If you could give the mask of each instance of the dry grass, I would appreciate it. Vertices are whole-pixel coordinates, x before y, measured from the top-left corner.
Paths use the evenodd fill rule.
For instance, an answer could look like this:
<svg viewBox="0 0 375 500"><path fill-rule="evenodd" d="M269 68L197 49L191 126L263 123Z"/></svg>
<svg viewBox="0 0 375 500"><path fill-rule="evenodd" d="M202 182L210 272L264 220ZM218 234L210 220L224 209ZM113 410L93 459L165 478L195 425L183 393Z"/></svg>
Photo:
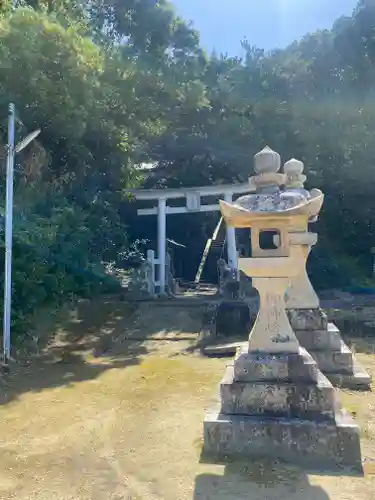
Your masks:
<svg viewBox="0 0 375 500"><path fill-rule="evenodd" d="M196 311L192 314L171 308L157 315L154 309L141 308L141 317L135 316L121 303L91 304L64 323L59 322L57 342L48 346L31 365L20 367L3 383L0 436L2 459L0 478L0 498L26 500L210 500L283 500L374 500L375 480L369 463L366 478L354 478L307 475L295 468L272 464L257 463L218 465L200 463L202 421L224 369L225 360L203 358L189 351L199 328L199 317ZM368 459L375 459L375 398L373 394L343 392L341 398L363 426L363 452ZM375 373L375 364L372 354L359 354L360 361ZM93 355L99 344L104 346L98 358ZM151 335L155 340L144 340Z"/></svg>

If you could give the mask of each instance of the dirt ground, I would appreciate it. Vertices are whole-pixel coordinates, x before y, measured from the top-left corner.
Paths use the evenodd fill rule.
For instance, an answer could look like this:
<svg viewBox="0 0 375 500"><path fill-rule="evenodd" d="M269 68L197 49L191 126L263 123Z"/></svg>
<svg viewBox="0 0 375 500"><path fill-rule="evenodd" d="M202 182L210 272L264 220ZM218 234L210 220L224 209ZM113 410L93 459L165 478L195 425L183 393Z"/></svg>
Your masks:
<svg viewBox="0 0 375 500"><path fill-rule="evenodd" d="M1 380L0 433L1 458L0 481L0 498L24 500L235 500L375 500L375 471L371 459L375 459L375 396L370 393L339 392L341 399L362 425L362 450L366 461L365 477L315 476L291 467L261 463L238 463L225 466L201 463L202 421L222 376L226 360L204 358L192 350L200 325L199 311L166 307L157 309L145 304L137 314L122 302L103 301L82 306L71 313L68 319L55 318L56 339L42 349L32 362L14 366L10 374ZM364 365L375 373L374 350L363 343L358 344L357 356Z"/></svg>

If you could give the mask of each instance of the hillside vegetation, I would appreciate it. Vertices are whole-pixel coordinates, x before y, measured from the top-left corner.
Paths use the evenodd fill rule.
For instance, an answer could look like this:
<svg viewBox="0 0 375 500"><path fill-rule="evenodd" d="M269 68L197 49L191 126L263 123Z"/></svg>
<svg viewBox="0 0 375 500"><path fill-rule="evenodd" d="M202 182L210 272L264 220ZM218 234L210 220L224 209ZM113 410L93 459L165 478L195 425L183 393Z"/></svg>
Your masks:
<svg viewBox="0 0 375 500"><path fill-rule="evenodd" d="M12 100L19 111L18 138L37 127L43 129L39 139L17 158L15 198L14 327L22 332L31 313L44 304L116 289L117 283L105 276L102 262L122 262L138 251L137 238L154 238L154 221L146 221L140 226L124 190L130 187L188 186L247 180L253 155L267 143L286 160L293 156L305 161L309 185L321 188L326 194L326 202L317 228L321 240L310 261L313 278L317 287L336 287L360 283L369 275L375 216L373 177L375 161L374 123L375 1L361 0L351 17L338 19L331 30L310 34L285 49L267 53L243 41L244 59L204 53L200 46L199 33L177 16L170 3L164 0L58 0L2 1L0 5L0 132L5 145L7 105ZM216 221L212 214L181 219L178 215L168 220L168 235L189 247L189 256L199 256ZM143 162L155 162L159 168L145 181L134 167ZM1 189L4 194L5 168L1 168ZM187 262L183 272L192 274L192 264ZM4 166L4 155L0 153L0 163Z"/></svg>

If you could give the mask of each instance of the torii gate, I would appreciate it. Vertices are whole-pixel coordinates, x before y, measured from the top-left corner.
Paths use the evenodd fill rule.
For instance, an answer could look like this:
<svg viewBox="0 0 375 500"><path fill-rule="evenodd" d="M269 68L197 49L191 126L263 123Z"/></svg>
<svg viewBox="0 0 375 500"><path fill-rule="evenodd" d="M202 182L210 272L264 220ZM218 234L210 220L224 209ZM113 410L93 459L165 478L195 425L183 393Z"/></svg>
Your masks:
<svg viewBox="0 0 375 500"><path fill-rule="evenodd" d="M170 214L193 213L216 211L220 211L220 207L218 203L214 204L201 205L201 198L205 196L215 196L220 197L228 202L233 202L233 194L245 194L255 191L255 186L249 182L240 184L229 184L209 186L185 188L148 189L130 190L127 192L132 195L138 200L157 200L157 206L149 209L138 209L137 214L142 216L147 215L158 215L158 233L157 237L158 243L157 261L159 265L159 279L160 295L165 295L166 273L166 216ZM227 250L228 264L233 270L237 270L237 253L235 233L235 229L227 226L226 231ZM186 198L185 206L173 207L167 205L167 199L178 199L181 198Z"/></svg>

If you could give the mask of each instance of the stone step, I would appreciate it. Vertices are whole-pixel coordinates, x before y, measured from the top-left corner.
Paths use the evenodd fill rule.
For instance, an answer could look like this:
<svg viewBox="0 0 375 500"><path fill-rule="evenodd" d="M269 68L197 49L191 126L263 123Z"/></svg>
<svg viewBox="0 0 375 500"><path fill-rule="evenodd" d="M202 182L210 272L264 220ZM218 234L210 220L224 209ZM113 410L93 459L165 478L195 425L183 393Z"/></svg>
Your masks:
<svg viewBox="0 0 375 500"><path fill-rule="evenodd" d="M335 470L340 467L347 466L357 470L361 470L360 436L358 427L349 415L341 412L336 416L336 421L320 422L298 419L260 417L237 415L225 415L215 410L206 415L204 422L204 453L223 460L234 459L277 459L315 469L329 468Z"/></svg>
<svg viewBox="0 0 375 500"><path fill-rule="evenodd" d="M372 380L371 375L353 358L353 374L337 373L327 373L327 377L335 386L349 389L360 390L369 390Z"/></svg>
<svg viewBox="0 0 375 500"><path fill-rule="evenodd" d="M338 329L334 323L328 323L327 330L296 330L295 333L299 342L303 347L309 351L320 351L324 350L331 351L341 351L341 341L342 341L339 329Z"/></svg>
<svg viewBox="0 0 375 500"><path fill-rule="evenodd" d="M240 341L225 343L213 345L208 345L203 347L203 353L208 356L231 356L235 355L238 349L244 346L248 346L248 342Z"/></svg>
<svg viewBox="0 0 375 500"><path fill-rule="evenodd" d="M339 351L309 351L314 359L322 372L326 374L332 373L339 374L353 374L353 354L343 340L341 340L341 347Z"/></svg>
<svg viewBox="0 0 375 500"><path fill-rule="evenodd" d="M223 379L220 385L221 409L222 414L254 415L280 417L313 419L320 420L334 419L337 406L334 389L328 379L319 372L317 383L304 384L298 381L292 383L288 382L237 382L234 377L234 365L228 365Z"/></svg>
<svg viewBox="0 0 375 500"><path fill-rule="evenodd" d="M249 353L247 344L238 349L236 356L233 363L234 369L234 379L239 382L262 382L271 381L283 382L299 380L301 382L317 382L318 378L318 369L316 363L310 354L302 347L299 348L299 353L295 354L287 354Z"/></svg>

